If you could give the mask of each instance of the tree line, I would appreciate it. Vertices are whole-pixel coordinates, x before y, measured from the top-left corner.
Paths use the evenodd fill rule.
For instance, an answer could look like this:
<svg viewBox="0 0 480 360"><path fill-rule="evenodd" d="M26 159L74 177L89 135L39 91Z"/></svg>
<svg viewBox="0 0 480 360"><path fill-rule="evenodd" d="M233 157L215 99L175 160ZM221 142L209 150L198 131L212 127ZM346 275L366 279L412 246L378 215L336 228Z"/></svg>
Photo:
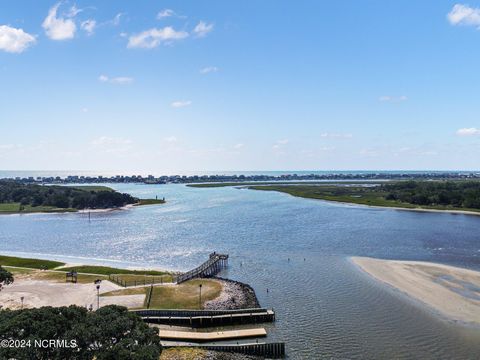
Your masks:
<svg viewBox="0 0 480 360"><path fill-rule="evenodd" d="M385 199L390 200L394 200L413 204L427 206L448 206L462 208L480 209L480 182L476 181L446 181L442 182L436 181L408 181L382 185L379 190L385 193Z"/></svg>
<svg viewBox="0 0 480 360"><path fill-rule="evenodd" d="M135 203L139 200L128 194L105 190L96 191L92 191L65 186L44 186L36 184L24 184L13 181L4 180L0 182L0 203L19 203L23 206L28 205L35 207L40 206L47 206L59 208L70 208L81 209L88 208L95 209L119 207Z"/></svg>
<svg viewBox="0 0 480 360"><path fill-rule="evenodd" d="M94 312L81 307L72 305L67 307L47 307L18 310L0 310L0 342L13 345L0 347L0 359L49 359L62 360L66 359L91 360L158 360L161 352L161 346L157 328L149 327L138 315L128 311L125 307L112 305L103 307Z"/></svg>

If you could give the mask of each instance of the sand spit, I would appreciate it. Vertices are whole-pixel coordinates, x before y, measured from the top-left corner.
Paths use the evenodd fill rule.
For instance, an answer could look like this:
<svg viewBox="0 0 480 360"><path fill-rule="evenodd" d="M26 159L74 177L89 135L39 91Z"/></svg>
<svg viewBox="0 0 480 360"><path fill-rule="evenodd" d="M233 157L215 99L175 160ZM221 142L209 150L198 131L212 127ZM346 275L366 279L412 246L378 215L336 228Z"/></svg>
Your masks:
<svg viewBox="0 0 480 360"><path fill-rule="evenodd" d="M414 299L418 300L434 310L452 320L473 325L480 325L480 272L446 265L426 262L386 260L360 257L352 257L351 261L372 277L399 290Z"/></svg>

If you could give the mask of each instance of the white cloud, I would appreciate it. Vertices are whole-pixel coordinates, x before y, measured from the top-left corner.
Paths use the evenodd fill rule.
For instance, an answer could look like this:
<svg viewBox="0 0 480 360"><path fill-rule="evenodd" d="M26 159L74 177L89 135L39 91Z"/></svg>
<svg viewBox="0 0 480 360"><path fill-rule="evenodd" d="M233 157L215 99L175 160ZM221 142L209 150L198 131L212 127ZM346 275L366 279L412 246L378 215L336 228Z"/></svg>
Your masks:
<svg viewBox="0 0 480 360"><path fill-rule="evenodd" d="M324 133L320 134L320 137L325 138L344 138L342 139L352 138L353 136L352 134L348 133Z"/></svg>
<svg viewBox="0 0 480 360"><path fill-rule="evenodd" d="M213 30L214 26L214 24L213 23L207 24L206 22L202 21L200 21L195 27L193 31L196 35L198 37L203 37L205 36Z"/></svg>
<svg viewBox="0 0 480 360"><path fill-rule="evenodd" d="M464 25L471 26L480 27L480 8L473 8L467 5L461 4L455 4L452 9L447 15L448 21L453 25Z"/></svg>
<svg viewBox="0 0 480 360"><path fill-rule="evenodd" d="M277 150L281 149L283 147L289 143L290 141L287 139L279 139L281 140L277 140L272 147L272 149Z"/></svg>
<svg viewBox="0 0 480 360"><path fill-rule="evenodd" d="M119 13L111 20L111 24L114 26L118 26L120 24L121 18L123 15L122 13Z"/></svg>
<svg viewBox="0 0 480 360"><path fill-rule="evenodd" d="M178 141L177 137L173 136L168 136L170 137L165 137L164 140L165 141L169 143L174 143Z"/></svg>
<svg viewBox="0 0 480 360"><path fill-rule="evenodd" d="M191 105L192 102L188 100L178 100L180 101L175 101L171 103L171 106L175 108L180 108L185 107Z"/></svg>
<svg viewBox="0 0 480 360"><path fill-rule="evenodd" d="M6 25L0 25L0 50L12 53L20 53L26 50L29 46L33 45L36 41L35 37L25 32L21 29L14 28Z"/></svg>
<svg viewBox="0 0 480 360"><path fill-rule="evenodd" d="M459 136L479 136L480 134L480 129L472 127L473 128L462 128L458 130L457 130L456 134Z"/></svg>
<svg viewBox="0 0 480 360"><path fill-rule="evenodd" d="M67 12L67 17L71 17L71 18L75 17L78 13L82 12L83 10L76 7L76 5L73 5L70 9L68 13Z"/></svg>
<svg viewBox="0 0 480 360"><path fill-rule="evenodd" d="M98 80L102 82L106 82L114 84L123 85L132 83L135 80L131 77L113 77L111 78L103 74L99 76Z"/></svg>
<svg viewBox="0 0 480 360"><path fill-rule="evenodd" d="M244 148L245 145L242 143L238 143L234 145L233 148L237 150L239 150L243 148Z"/></svg>
<svg viewBox="0 0 480 360"><path fill-rule="evenodd" d="M18 145L12 144L0 144L0 150L10 150L15 148L19 146Z"/></svg>
<svg viewBox="0 0 480 360"><path fill-rule="evenodd" d="M83 109L82 107L82 112L85 113L89 112L88 111L88 108L84 107Z"/></svg>
<svg viewBox="0 0 480 360"><path fill-rule="evenodd" d="M175 12L173 10L169 9L165 9L161 11L157 14L157 19L162 19L167 17L171 17L175 15Z"/></svg>
<svg viewBox="0 0 480 360"><path fill-rule="evenodd" d="M129 139L121 137L116 137L102 136L92 140L90 144L94 149L99 150L110 153L120 153L128 151L132 148L133 141Z"/></svg>
<svg viewBox="0 0 480 360"><path fill-rule="evenodd" d="M76 30L76 25L74 21L70 18L57 17L57 11L61 3L56 3L50 10L42 25L48 37L53 40L64 40L71 39L74 37ZM74 16L78 13L76 9L74 12L70 11L70 17Z"/></svg>
<svg viewBox="0 0 480 360"><path fill-rule="evenodd" d="M87 35L93 35L94 32L97 24L95 20L91 19L90 19L83 21L81 24L81 28L86 31Z"/></svg>
<svg viewBox="0 0 480 360"><path fill-rule="evenodd" d="M219 68L214 66L210 66L208 67L202 68L200 71L201 74L206 74L216 72L218 72Z"/></svg>
<svg viewBox="0 0 480 360"><path fill-rule="evenodd" d="M154 48L158 46L163 43L168 43L188 37L188 33L184 31L177 31L169 26L160 29L154 28L144 31L138 34L135 34L129 37L128 48L144 48L149 49Z"/></svg>
<svg viewBox="0 0 480 360"><path fill-rule="evenodd" d="M404 95L400 96L391 96L385 95L379 97L379 101L384 102L403 102L408 100L408 97Z"/></svg>

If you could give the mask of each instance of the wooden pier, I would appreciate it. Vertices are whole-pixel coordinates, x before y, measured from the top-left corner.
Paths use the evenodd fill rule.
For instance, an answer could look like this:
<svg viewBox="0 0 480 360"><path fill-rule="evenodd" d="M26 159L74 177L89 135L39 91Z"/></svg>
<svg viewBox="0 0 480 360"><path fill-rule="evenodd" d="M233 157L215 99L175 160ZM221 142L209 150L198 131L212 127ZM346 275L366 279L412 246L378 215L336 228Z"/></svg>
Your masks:
<svg viewBox="0 0 480 360"><path fill-rule="evenodd" d="M194 278L208 277L213 276L219 273L223 269L227 267L229 254L219 254L213 251L210 255L208 260L201 265L196 268L178 276L176 279L176 283L179 284Z"/></svg>
<svg viewBox="0 0 480 360"><path fill-rule="evenodd" d="M231 310L139 310L131 310L143 318L144 322L159 324L177 326L186 326L194 328L225 326L248 324L257 324L275 321L275 313L272 309L258 308L253 309Z"/></svg>

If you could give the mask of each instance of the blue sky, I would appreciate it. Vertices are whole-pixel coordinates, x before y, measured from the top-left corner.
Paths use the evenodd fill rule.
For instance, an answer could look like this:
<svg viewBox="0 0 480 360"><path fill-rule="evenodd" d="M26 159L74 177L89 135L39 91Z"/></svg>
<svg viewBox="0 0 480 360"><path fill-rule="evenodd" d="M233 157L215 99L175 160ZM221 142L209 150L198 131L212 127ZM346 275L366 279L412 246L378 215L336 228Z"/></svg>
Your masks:
<svg viewBox="0 0 480 360"><path fill-rule="evenodd" d="M2 1L0 8L0 127L0 170L97 170L131 172L173 173L187 171L255 170L425 169L480 169L480 70L480 2L430 1L269 1L94 1Z"/></svg>

